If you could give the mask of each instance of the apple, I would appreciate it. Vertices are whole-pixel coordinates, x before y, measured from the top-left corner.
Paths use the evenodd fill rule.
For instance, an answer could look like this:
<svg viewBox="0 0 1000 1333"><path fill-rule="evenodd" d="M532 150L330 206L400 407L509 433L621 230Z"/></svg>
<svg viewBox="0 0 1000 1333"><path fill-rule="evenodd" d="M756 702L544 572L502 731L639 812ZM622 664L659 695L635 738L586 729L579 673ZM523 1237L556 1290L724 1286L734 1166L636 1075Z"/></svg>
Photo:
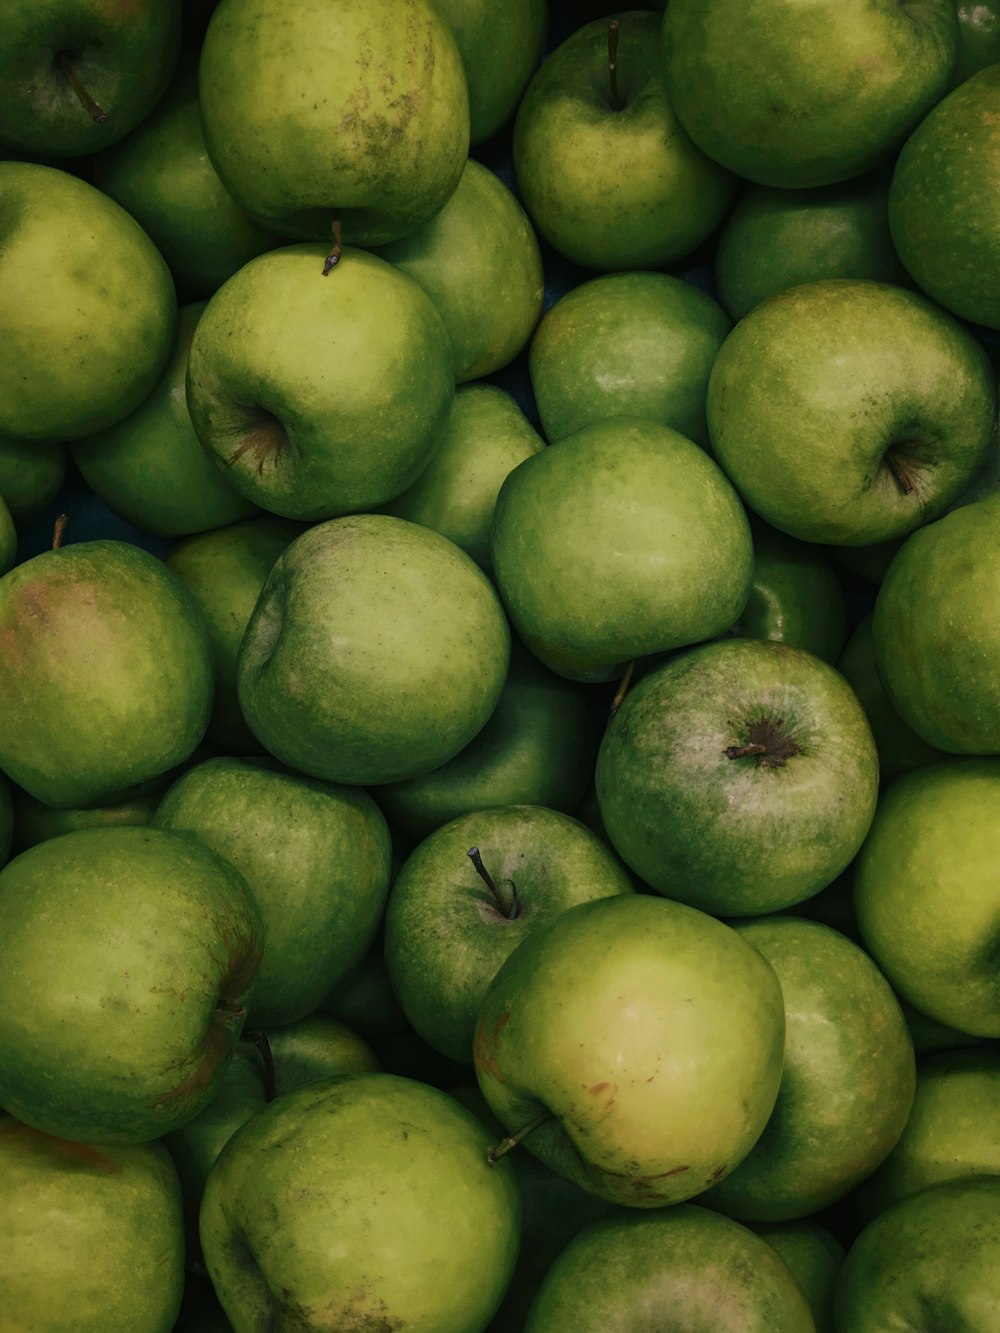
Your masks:
<svg viewBox="0 0 1000 1333"><path fill-rule="evenodd" d="M107 802L124 789L164 773L187 758L205 733L212 696L212 664L206 630L194 603L182 585L154 556L128 543L104 539L49 550L17 566L0 579L0 634L6 667L0 675L0 766L13 781L45 804L67 808Z"/></svg>
<svg viewBox="0 0 1000 1333"><path fill-rule="evenodd" d="M1000 91L1000 68L994 64L975 73L939 103L915 129L898 157L891 185L889 211L893 240L905 267L931 297L959 317L993 328L1000 328L1000 282L996 275L1000 252L995 235L1000 217L1000 190L997 186L1000 156L993 118Z"/></svg>
<svg viewBox="0 0 1000 1333"><path fill-rule="evenodd" d="M332 989L317 1012L321 1016L330 1016L358 1033L369 1042L375 1042L406 1030L408 1025L390 985L384 959L384 937L380 932L373 947L357 965L348 971Z"/></svg>
<svg viewBox="0 0 1000 1333"><path fill-rule="evenodd" d="M672 428L703 446L709 442L704 405L711 365L732 324L712 297L690 283L663 273L632 272L607 275L579 284L559 299L545 315L532 340L529 355L530 374L542 427L551 443L609 416L645 417Z"/></svg>
<svg viewBox="0 0 1000 1333"><path fill-rule="evenodd" d="M492 536L494 574L515 631L533 654L553 671L577 681L611 680L630 659L692 643L722 632L739 616L749 593L753 548L747 518L735 493L715 463L691 441L657 422L622 416L585 427L517 466L504 482L497 501Z"/></svg>
<svg viewBox="0 0 1000 1333"><path fill-rule="evenodd" d="M129 0L127 11L92 0L70 3L60 0L42 0L38 3L12 5L7 8L0 71L0 144L34 157L73 157L93 152L119 140L148 115L166 89L178 55L181 31L181 0Z"/></svg>
<svg viewBox="0 0 1000 1333"><path fill-rule="evenodd" d="M6 863L10 854L13 837L14 824L12 795L10 785L6 778L0 772L0 866Z"/></svg>
<svg viewBox="0 0 1000 1333"><path fill-rule="evenodd" d="M503 390L489 383L462 386L456 392L449 420L427 466L403 493L381 507L381 511L432 528L464 549L488 574L491 569L491 529L499 487L516 465L544 449L544 443L517 403Z"/></svg>
<svg viewBox="0 0 1000 1333"><path fill-rule="evenodd" d="M708 390L708 419L714 454L747 504L770 524L795 538L839 545L865 545L903 535L943 513L980 468L991 446L996 412L996 382L987 356L972 334L922 296L888 284L844 279L803 284L770 298L753 309L727 338L714 364Z"/></svg>
<svg viewBox="0 0 1000 1333"><path fill-rule="evenodd" d="M15 563L17 552L17 533L11 512L0 493L0 574L4 573Z"/></svg>
<svg viewBox="0 0 1000 1333"><path fill-rule="evenodd" d="M845 1248L826 1228L811 1220L802 1220L794 1222L753 1224L752 1228L779 1256L803 1289L812 1311L817 1333L833 1333L833 1312L836 1278L845 1255Z"/></svg>
<svg viewBox="0 0 1000 1333"><path fill-rule="evenodd" d="M855 869L855 908L863 942L898 993L929 1017L974 1036L1000 1037L1000 990L992 952L1000 935L1000 878L995 855L995 811L1000 792L1000 760L988 758L955 759L902 775L885 791Z"/></svg>
<svg viewBox="0 0 1000 1333"><path fill-rule="evenodd" d="M995 0L960 0L957 10L959 25L958 53L952 74L952 82L956 87L981 69L1000 61L1000 7Z"/></svg>
<svg viewBox="0 0 1000 1333"><path fill-rule="evenodd" d="M0 494L16 523L28 523L46 509L64 486L68 452L62 444L40 445L34 442L0 437Z"/></svg>
<svg viewBox="0 0 1000 1333"><path fill-rule="evenodd" d="M785 1003L785 1051L781 1085L772 1115L752 1150L726 1179L701 1196L705 1203L741 1220L784 1221L808 1216L842 1198L886 1159L904 1131L914 1098L915 1068L913 1047L901 1009L887 981L862 948L823 924L786 915L736 923L736 932L766 958L778 977Z"/></svg>
<svg viewBox="0 0 1000 1333"><path fill-rule="evenodd" d="M49 1137L7 1116L0 1118L0 1226L5 1240L0 1264L0 1286L4 1299L4 1320L10 1329L71 1329L91 1333L131 1329L151 1333L170 1333L180 1307L184 1284L184 1252L178 1177L162 1144L98 1146Z"/></svg>
<svg viewBox="0 0 1000 1333"><path fill-rule="evenodd" d="M513 162L524 205L540 233L560 254L583 267L605 271L664 267L690 254L716 229L735 191L732 177L695 148L676 118L664 86L657 47L660 16L635 10L585 24L551 52L530 82L518 108L513 135Z"/></svg>
<svg viewBox="0 0 1000 1333"><path fill-rule="evenodd" d="M127 826L145 826L151 823L163 791L161 784L156 784L154 791L131 796L106 806L90 806L73 809L55 809L37 800L19 788L15 788L12 794L14 825L14 847L19 852L55 837L92 828Z"/></svg>
<svg viewBox="0 0 1000 1333"><path fill-rule="evenodd" d="M155 827L192 834L243 875L260 909L265 933L264 955L248 1010L248 1022L255 1027L281 1026L312 1013L341 976L365 955L383 913L389 888L391 844L385 820L366 792L335 786L275 769L253 760L215 758L189 769L170 787L157 809Z"/></svg>
<svg viewBox="0 0 1000 1333"><path fill-rule="evenodd" d="M476 1118L443 1092L384 1073L315 1082L271 1103L229 1141L208 1178L201 1213L201 1240L207 1267L221 1303L236 1328L291 1326L338 1329L401 1325L474 1333L486 1327L511 1277L519 1240L519 1200L510 1163L488 1164L489 1133Z"/></svg>
<svg viewBox="0 0 1000 1333"><path fill-rule="evenodd" d="M193 1117L210 1100L241 1031L262 949L261 915L242 877L195 839L151 828L89 829L44 842L17 857L0 874L0 929L4 964L0 974L0 1037L6 1054L0 1073L0 1106L45 1133L89 1143L137 1143L161 1136Z"/></svg>
<svg viewBox="0 0 1000 1333"><path fill-rule="evenodd" d="M274 756L304 773L334 782L372 784L403 780L444 764L468 744L487 722L497 704L508 669L510 636L503 610L489 580L461 549L431 530L385 515L360 515L321 523L298 537L273 566L248 625L237 664L238 698L251 730Z"/></svg>
<svg viewBox="0 0 1000 1333"><path fill-rule="evenodd" d="M472 1063L477 1013L485 991L502 964L525 939L575 904L633 892L628 874L589 829L567 816L538 806L514 805L473 811L450 821L420 843L395 878L386 911L385 955L390 982L409 1022L424 1040L456 1062Z"/></svg>
<svg viewBox="0 0 1000 1333"><path fill-rule="evenodd" d="M775 1251L749 1229L695 1205L687 1204L650 1215L627 1216L594 1223L573 1239L552 1266L529 1311L524 1333L632 1333L641 1328L666 1328L665 1318L684 1330L739 1330L744 1333L816 1333L804 1291Z"/></svg>
<svg viewBox="0 0 1000 1333"><path fill-rule="evenodd" d="M223 0L214 11L200 52L199 87L206 147L223 184L250 218L287 236L310 240L329 237L333 220L347 243L366 246L384 244L406 234L439 212L456 188L467 156L469 140L468 90L462 61L450 27L425 0L285 0L278 10L267 0Z"/></svg>
<svg viewBox="0 0 1000 1333"><path fill-rule="evenodd" d="M438 311L416 283L382 259L359 250L346 250L328 282L322 280L324 247L300 245L273 250L249 262L214 294L196 328L188 363L187 402L201 446L224 467L234 489L257 505L288 518L316 520L376 507L405 490L428 463L446 425L454 396L451 347Z"/></svg>
<svg viewBox="0 0 1000 1333"><path fill-rule="evenodd" d="M957 50L958 28L954 0L932 0L920 5L884 5L878 0L818 0L810 8L807 20L772 0L670 0L663 23L663 47L667 85L680 123L704 153L746 179L764 185L798 188L820 186L850 179L888 159L908 133L947 91Z"/></svg>
<svg viewBox="0 0 1000 1333"><path fill-rule="evenodd" d="M169 356L177 311L171 274L151 241L124 209L90 185L62 171L29 162L0 161L0 341L8 351L0 371L0 435L36 442L60 441L104 429L131 412L153 388Z"/></svg>
<svg viewBox="0 0 1000 1333"><path fill-rule="evenodd" d="M723 923L683 904L643 895L620 895L574 906L527 936L498 971L480 1006L474 1044L476 1078L491 1109L513 1133L503 1148L519 1140L545 1163L591 1193L631 1207L654 1208L691 1198L727 1175L752 1148L773 1109L781 1077L784 1037L784 1017L779 983L765 959Z"/></svg>
<svg viewBox="0 0 1000 1333"><path fill-rule="evenodd" d="M509 364L528 342L542 312L544 278L538 242L528 218L510 190L493 172L471 158L466 164L454 193L437 214L401 239L379 249L379 255L416 281L431 299L441 315L451 340L455 378L458 384L488 375Z"/></svg>
<svg viewBox="0 0 1000 1333"><path fill-rule="evenodd" d="M832 882L854 858L872 822L878 791L878 754L865 716L851 688L832 667L804 651L773 641L729 639L687 650L648 674L628 693L603 737L596 766L596 792L608 836L625 862L656 891L715 914L739 916L770 912L804 901Z"/></svg>

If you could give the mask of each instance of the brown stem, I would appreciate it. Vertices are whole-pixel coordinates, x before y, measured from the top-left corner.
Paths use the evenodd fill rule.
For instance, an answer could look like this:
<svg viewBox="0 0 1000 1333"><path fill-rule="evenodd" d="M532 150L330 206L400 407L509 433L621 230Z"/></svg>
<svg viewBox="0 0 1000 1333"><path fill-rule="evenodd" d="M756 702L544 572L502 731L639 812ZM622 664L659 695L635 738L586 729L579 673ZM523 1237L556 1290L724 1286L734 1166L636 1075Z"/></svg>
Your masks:
<svg viewBox="0 0 1000 1333"><path fill-rule="evenodd" d="M903 494L908 495L912 493L915 488L915 481L911 470L912 466L911 461L906 458L895 453L890 449L885 453L883 460L902 490Z"/></svg>
<svg viewBox="0 0 1000 1333"><path fill-rule="evenodd" d="M86 89L70 61L69 56L64 52L59 52L56 57L56 62L61 72L68 82L79 100L94 122L103 125L108 119L108 115Z"/></svg>
<svg viewBox="0 0 1000 1333"><path fill-rule="evenodd" d="M244 1030L243 1038L253 1043L261 1055L264 1067L265 1085L265 1098L267 1103L273 1102L278 1094L277 1081L273 1055L266 1033L261 1029Z"/></svg>
<svg viewBox="0 0 1000 1333"><path fill-rule="evenodd" d="M624 109L625 103L621 95L617 80L619 32L619 19L612 19L609 24L608 33L608 61L610 104L613 110L618 111Z"/></svg>
<svg viewBox="0 0 1000 1333"><path fill-rule="evenodd" d="M239 1016L245 1015L246 1011L246 1006L227 1001L220 998L216 1006L217 1010L230 1015Z"/></svg>
<svg viewBox="0 0 1000 1333"><path fill-rule="evenodd" d="M62 546L64 534L68 523L68 515L65 512L57 517L54 524L51 550L58 550Z"/></svg>
<svg viewBox="0 0 1000 1333"><path fill-rule="evenodd" d="M325 259L322 273L324 277L329 275L330 271L339 263L342 255L342 230L340 218L335 215L332 220L332 249Z"/></svg>
<svg viewBox="0 0 1000 1333"><path fill-rule="evenodd" d="M512 898L509 906L505 901L496 883L483 861L478 847L474 847L468 850L467 855L472 862L477 873L490 890L499 911L509 919L514 919L519 913L519 904L515 886L511 882Z"/></svg>
<svg viewBox="0 0 1000 1333"><path fill-rule="evenodd" d="M743 746L733 746L727 747L725 753L728 759L734 760L750 756L763 754L767 752L767 746L762 743L751 743Z"/></svg>
<svg viewBox="0 0 1000 1333"><path fill-rule="evenodd" d="M519 1145L528 1135L552 1118L551 1113L546 1111L530 1121L520 1129L507 1137L487 1152L487 1160L490 1165L494 1165L508 1152Z"/></svg>
<svg viewBox="0 0 1000 1333"><path fill-rule="evenodd" d="M609 721L615 716L622 704L630 686L635 666L635 659L632 659L627 665L612 702L609 717Z"/></svg>

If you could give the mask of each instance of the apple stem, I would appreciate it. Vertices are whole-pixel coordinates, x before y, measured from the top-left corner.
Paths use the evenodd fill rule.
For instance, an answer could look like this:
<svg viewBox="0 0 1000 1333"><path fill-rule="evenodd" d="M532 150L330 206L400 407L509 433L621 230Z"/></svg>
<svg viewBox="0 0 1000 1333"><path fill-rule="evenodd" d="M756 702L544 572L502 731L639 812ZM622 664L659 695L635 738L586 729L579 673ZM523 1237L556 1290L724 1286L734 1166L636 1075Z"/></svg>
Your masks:
<svg viewBox="0 0 1000 1333"><path fill-rule="evenodd" d="M342 228L339 216L334 215L332 219L332 249L325 259L322 273L324 277L328 276L331 270L340 262L342 254Z"/></svg>
<svg viewBox="0 0 1000 1333"><path fill-rule="evenodd" d="M728 759L733 760L755 755L765 754L767 751L767 746L762 743L751 743L741 746L733 746L727 747L725 754Z"/></svg>
<svg viewBox="0 0 1000 1333"><path fill-rule="evenodd" d="M609 716L609 723L619 710L630 687L635 665L635 659L632 659L627 665L611 704Z"/></svg>
<svg viewBox="0 0 1000 1333"><path fill-rule="evenodd" d="M912 493L915 488L915 484L910 467L909 460L897 454L890 448L885 454L883 460L902 490L903 494L908 495Z"/></svg>
<svg viewBox="0 0 1000 1333"><path fill-rule="evenodd" d="M552 1118L551 1113L547 1111L540 1114L517 1131L504 1139L494 1147L487 1152L487 1160L490 1165L494 1165L507 1153L517 1146L529 1135Z"/></svg>
<svg viewBox="0 0 1000 1333"><path fill-rule="evenodd" d="M220 999L216 1005L216 1009L221 1012L239 1017L246 1014L246 1006Z"/></svg>
<svg viewBox="0 0 1000 1333"><path fill-rule="evenodd" d="M277 1098L278 1092L277 1081L273 1055L268 1038L264 1030L260 1029L246 1030L242 1035L244 1040L250 1041L260 1053L264 1065L265 1085L265 1099L268 1104Z"/></svg>
<svg viewBox="0 0 1000 1333"><path fill-rule="evenodd" d="M79 100L94 122L103 125L108 119L108 115L87 90L83 84L65 52L59 52L56 57L56 62L61 72L68 82Z"/></svg>
<svg viewBox="0 0 1000 1333"><path fill-rule="evenodd" d="M68 514L64 513L57 517L54 524L51 550L58 550L62 546L64 534L68 523Z"/></svg>
<svg viewBox="0 0 1000 1333"><path fill-rule="evenodd" d="M507 918L513 920L519 915L519 903L516 888L511 881L511 902L509 906L505 901L496 883L483 861L478 847L474 847L468 850L467 855L472 862L478 874L490 890L499 911Z"/></svg>
<svg viewBox="0 0 1000 1333"><path fill-rule="evenodd" d="M618 19L612 19L609 24L608 33L608 64L610 99L610 103L613 110L620 111L624 109L625 103L621 96L617 78L619 33L620 24Z"/></svg>

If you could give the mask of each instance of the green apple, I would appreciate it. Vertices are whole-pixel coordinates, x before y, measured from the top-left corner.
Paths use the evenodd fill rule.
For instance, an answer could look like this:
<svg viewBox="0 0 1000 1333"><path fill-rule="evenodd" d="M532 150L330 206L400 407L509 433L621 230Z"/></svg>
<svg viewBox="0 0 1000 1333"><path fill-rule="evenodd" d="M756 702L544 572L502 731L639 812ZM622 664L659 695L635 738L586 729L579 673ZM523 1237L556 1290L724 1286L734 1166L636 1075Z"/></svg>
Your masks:
<svg viewBox="0 0 1000 1333"><path fill-rule="evenodd" d="M0 1229L4 1237L0 1276L5 1322L10 1330L70 1330L80 1333L170 1333L180 1308L184 1284L184 1248L178 1180L169 1157L161 1144L98 1146L53 1138L6 1116L0 1119Z"/></svg>
<svg viewBox="0 0 1000 1333"><path fill-rule="evenodd" d="M98 0L38 0L30 5L12 4L6 9L0 72L0 145L20 150L30 157L73 157L94 152L117 141L148 115L166 88L177 58L181 32L181 0L129 0L128 5L107 5Z"/></svg>
<svg viewBox="0 0 1000 1333"><path fill-rule="evenodd" d="M206 146L222 182L249 217L287 236L308 239L329 238L334 217L347 243L366 246L383 244L408 233L440 211L455 190L466 159L469 141L468 91L461 57L449 26L425 0L284 0L279 9L267 0L222 0L214 11L200 52L199 89Z"/></svg>
<svg viewBox="0 0 1000 1333"><path fill-rule="evenodd" d="M101 540L60 547L27 560L0 579L0 639L4 644L5 669L0 675L0 765L12 780L45 804L68 808L109 801L115 793L168 771L189 756L205 732L211 703L213 672L207 633L195 604L180 582L152 554L120 541Z"/></svg>
<svg viewBox="0 0 1000 1333"><path fill-rule="evenodd" d="M325 999L317 1012L322 1016L328 1015L358 1032L362 1037L371 1042L399 1033L407 1028L407 1022L390 985L384 959L384 943L381 932L374 946L357 965L346 973Z"/></svg>
<svg viewBox="0 0 1000 1333"><path fill-rule="evenodd" d="M236 1328L357 1329L400 1326L474 1333L485 1328L512 1274L519 1238L517 1185L508 1163L488 1164L489 1133L476 1118L443 1092L386 1074L372 1074L315 1082L271 1103L229 1141L208 1178L201 1213L201 1239L207 1267L221 1302Z"/></svg>
<svg viewBox="0 0 1000 1333"><path fill-rule="evenodd" d="M886 1330L945 1330L949 1333L983 1333L994 1326L1000 1302L1000 1268L995 1261L1000 1240L1000 1177L936 1185L908 1198L882 1214L861 1233L850 1250L838 1278L835 1308L835 1333L882 1333Z"/></svg>
<svg viewBox="0 0 1000 1333"><path fill-rule="evenodd" d="M773 1249L744 1226L690 1203L655 1214L610 1219L592 1224L569 1244L552 1266L531 1307L524 1333L635 1333L640 1329L681 1328L691 1333L815 1333L814 1322L803 1290Z"/></svg>
<svg viewBox="0 0 1000 1333"><path fill-rule="evenodd" d="M466 813L433 832L411 854L393 883L386 914L385 957L391 985L410 1023L422 1038L455 1061L471 1063L477 1015L482 998L498 970L523 940L576 904L633 892L630 877L588 828L567 816L538 806L514 805Z"/></svg>
<svg viewBox="0 0 1000 1333"><path fill-rule="evenodd" d="M513 134L513 161L524 205L544 239L572 262L600 271L662 268L688 255L714 231L728 207L735 187L731 177L694 146L678 122L664 86L657 47L660 16L635 10L603 19L582 26L549 55L528 86L518 108Z"/></svg>
<svg viewBox="0 0 1000 1333"><path fill-rule="evenodd" d="M924 297L887 284L851 279L834 279L797 286L755 306L727 338L713 366L708 393L708 419L714 453L747 504L774 527L803 540L840 545L866 545L905 534L943 513L977 472L991 447L996 411L996 382L987 355L972 334Z"/></svg>
<svg viewBox="0 0 1000 1333"><path fill-rule="evenodd" d="M215 667L215 698L206 736L225 753L256 753L261 748L243 718L236 694L236 662L243 635L271 567L290 542L303 531L299 525L277 517L264 516L188 538L175 546L166 559L167 566L186 587L196 603L207 628Z"/></svg>
<svg viewBox="0 0 1000 1333"><path fill-rule="evenodd" d="M903 263L920 286L940 304L966 320L1000 329L1000 245L996 239L1000 216L1000 150L993 120L1000 91L1000 68L995 63L968 78L933 109L911 135L898 158L890 190L889 213L893 239Z"/></svg>
<svg viewBox="0 0 1000 1333"><path fill-rule="evenodd" d="M39 445L35 442L0 437L0 493L16 523L26 523L37 517L55 498L64 485L68 453L62 444Z"/></svg>
<svg viewBox="0 0 1000 1333"><path fill-rule="evenodd" d="M254 894L264 923L265 951L248 1011L248 1022L255 1027L280 1026L311 1014L342 975L359 961L369 947L384 910L389 889L391 844L385 821L368 793L278 771L252 760L216 758L191 768L172 785L158 807L154 822L158 828L191 833L240 872Z"/></svg>
<svg viewBox="0 0 1000 1333"><path fill-rule="evenodd" d="M1000 752L1000 627L991 609L1000 580L998 521L1000 517L1000 493L957 510L911 536L891 564L875 602L873 630L876 667L891 703L907 724L928 744L953 754L988 754Z"/></svg>
<svg viewBox="0 0 1000 1333"><path fill-rule="evenodd" d="M487 722L497 704L508 669L510 634L502 608L489 580L461 549L431 530L387 515L362 515L321 523L301 535L278 559L268 577L246 631L237 666L239 703L254 734L277 758L307 774L335 782L372 784L403 780L444 764L468 744Z"/></svg>
<svg viewBox="0 0 1000 1333"><path fill-rule="evenodd" d="M1000 8L996 0L959 0L957 8L959 27L958 53L952 74L952 83L957 86L982 69L1000 61Z"/></svg>
<svg viewBox="0 0 1000 1333"><path fill-rule="evenodd" d="M14 826L13 805L11 787L5 776L0 772L0 866L4 865L8 859L12 846Z"/></svg>
<svg viewBox="0 0 1000 1333"><path fill-rule="evenodd" d="M455 380L460 383L489 375L511 362L528 342L542 312L544 277L538 242L528 218L510 190L493 172L470 158L466 164L454 194L435 216L403 238L379 249L379 255L416 281L431 299L441 315L451 340Z"/></svg>
<svg viewBox="0 0 1000 1333"><path fill-rule="evenodd" d="M784 1037L784 1017L779 983L765 959L722 922L681 904L645 895L622 895L572 907L524 939L493 979L480 1008L474 1046L476 1077L493 1112L541 1160L591 1193L632 1207L653 1208L686 1200L726 1176L751 1149L773 1109L781 1077Z"/></svg>
<svg viewBox="0 0 1000 1333"><path fill-rule="evenodd" d="M60 441L106 428L132 411L153 387L169 357L177 306L170 272L150 240L125 210L92 186L64 172L29 162L0 162L0 341L7 351L0 372L0 435L38 442Z"/></svg>
<svg viewBox="0 0 1000 1333"><path fill-rule="evenodd" d="M227 469L232 486L247 499L287 518L314 520L374 508L404 491L427 465L446 425L454 396L451 346L439 313L417 283L374 254L348 249L328 281L321 280L324 249L311 244L277 249L250 261L214 295L197 326L188 359L187 400L193 424L203 447Z"/></svg>
<svg viewBox="0 0 1000 1333"><path fill-rule="evenodd" d="M515 644L509 672L494 713L478 735L447 764L410 780L381 786L377 800L390 823L416 838L423 838L451 819L493 806L534 805L573 815L592 780L597 742L590 701L578 687L546 670Z"/></svg>
<svg viewBox="0 0 1000 1333"><path fill-rule="evenodd" d="M703 152L750 181L766 185L797 188L826 185L855 177L889 158L913 127L947 91L957 50L958 28L954 0L930 0L918 5L885 5L879 0L815 0L806 15L791 13L777 0L671 0L662 25L666 79L679 121Z"/></svg>
<svg viewBox="0 0 1000 1333"><path fill-rule="evenodd" d="M548 5L542 0L432 0L433 7L446 19L456 40L468 81L471 144L478 145L500 131L513 115L529 80L542 57L548 25Z"/></svg>
<svg viewBox="0 0 1000 1333"><path fill-rule="evenodd" d="M855 908L863 942L898 993L929 1017L974 1036L1000 1037L1000 986L992 954L1000 937L1000 877L995 852L995 812L1000 793L1000 759L955 759L900 776L884 793L855 870Z"/></svg>
<svg viewBox="0 0 1000 1333"><path fill-rule="evenodd" d="M267 1038L274 1066L276 1095L282 1096L308 1084L332 1077L378 1072L379 1062L373 1050L364 1040L345 1025L331 1018L315 1013L298 1021L270 1031Z"/></svg>
<svg viewBox="0 0 1000 1333"><path fill-rule="evenodd" d="M17 787L13 793L14 831L14 846L18 852L64 834L94 828L126 826L145 826L151 823L163 790L159 785L150 793L131 796L108 806L90 806L74 809L55 809L42 803Z"/></svg>
<svg viewBox="0 0 1000 1333"><path fill-rule="evenodd" d="M883 170L839 184L810 190L750 187L739 199L720 233L715 255L715 277L720 301L734 319L740 319L767 297L802 283L834 278L857 278L898 284L907 278L893 245L888 220L889 175Z"/></svg>
<svg viewBox="0 0 1000 1333"><path fill-rule="evenodd" d="M779 978L785 1005L785 1051L781 1085L773 1114L749 1154L726 1179L703 1195L703 1201L740 1220L783 1221L809 1216L843 1197L884 1160L902 1135L914 1098L915 1074L914 1050L902 1012L889 984L863 949L824 924L778 915L735 925L737 932L766 958Z"/></svg>
<svg viewBox="0 0 1000 1333"><path fill-rule="evenodd" d="M901 1000L901 1007L909 1028L918 1060L925 1056L952 1050L962 1050L986 1044L989 1039L975 1037L928 1017L905 1000Z"/></svg>
<svg viewBox="0 0 1000 1333"><path fill-rule="evenodd" d="M547 667L575 681L599 681L613 678L630 659L696 642L724 631L737 619L747 599L752 569L752 545L748 521L737 496L715 463L691 441L657 422L623 416L585 427L517 466L501 487L494 518L492 541L494 574L516 633Z"/></svg>
<svg viewBox="0 0 1000 1333"><path fill-rule="evenodd" d="M15 563L17 552L17 533L11 512L0 492L0 574L4 573Z"/></svg>
<svg viewBox="0 0 1000 1333"><path fill-rule="evenodd" d="M6 1054L0 1073L0 1105L35 1128L61 1137L100 1143L136 1143L161 1136L193 1117L211 1098L241 1030L262 950L261 916L242 877L195 839L153 829L124 827L71 833L42 843L19 856L0 873L0 934L4 966L0 970L0 1037Z"/></svg>
<svg viewBox="0 0 1000 1333"><path fill-rule="evenodd" d="M817 1333L833 1333L833 1312L836 1278L845 1255L844 1247L826 1228L810 1219L793 1222L755 1224L751 1227L779 1256L802 1287L812 1311Z"/></svg>
<svg viewBox="0 0 1000 1333"><path fill-rule="evenodd" d="M632 272L598 277L569 290L546 314L532 339L529 356L531 380L543 429L550 443L609 416L644 417L668 426L704 446L708 441L704 402L712 363L732 324L713 298L692 284L662 273Z"/></svg>
<svg viewBox="0 0 1000 1333"><path fill-rule="evenodd" d="M403 493L381 507L381 511L434 529L464 549L488 574L491 567L491 530L498 491L512 468L542 450L545 444L511 395L491 384L464 385L456 392L450 417L430 461L413 484Z"/></svg>
<svg viewBox="0 0 1000 1333"><path fill-rule="evenodd" d="M172 353L157 384L133 412L107 429L72 444L71 455L88 486L116 512L147 534L171 537L182 536L233 523L254 513L254 505L230 487L227 473L204 452L195 433L187 407L185 386L189 354L196 327L206 306L202 302L180 308Z"/></svg>
<svg viewBox="0 0 1000 1333"><path fill-rule="evenodd" d="M205 146L195 71L185 69L154 111L123 140L94 159L92 179L99 188L129 211L148 233L167 262L180 289L193 296L207 297L249 260L279 243L273 231L256 224L241 210L218 177Z"/></svg>
<svg viewBox="0 0 1000 1333"><path fill-rule="evenodd" d="M729 639L687 650L643 678L627 695L605 733L596 765L596 789L601 812L613 846L640 878L661 893L713 913L738 916L769 912L804 901L832 882L854 858L873 820L878 790L878 757L867 720L852 690L834 668L802 650L769 640Z"/></svg>

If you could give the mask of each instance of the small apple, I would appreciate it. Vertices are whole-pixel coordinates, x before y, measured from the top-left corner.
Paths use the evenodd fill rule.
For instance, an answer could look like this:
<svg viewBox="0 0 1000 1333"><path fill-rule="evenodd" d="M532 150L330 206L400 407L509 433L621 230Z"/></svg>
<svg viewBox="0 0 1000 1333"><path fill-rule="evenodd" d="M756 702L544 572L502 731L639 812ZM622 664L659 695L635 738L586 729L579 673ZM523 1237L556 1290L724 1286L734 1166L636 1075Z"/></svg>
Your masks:
<svg viewBox="0 0 1000 1333"><path fill-rule="evenodd" d="M82 831L89 828L128 826L145 826L151 823L163 791L163 785L158 783L152 792L132 796L107 806L89 806L73 809L56 809L42 803L18 787L12 793L14 818L14 847L19 852L66 833Z"/></svg>
<svg viewBox="0 0 1000 1333"><path fill-rule="evenodd" d="M28 523L46 509L63 487L66 475L67 451L62 444L40 444L33 442L0 437L0 494L16 523Z"/></svg>
<svg viewBox="0 0 1000 1333"><path fill-rule="evenodd" d="M17 534L13 517L9 508L0 493L0 575L6 572L16 561L17 549Z"/></svg>
<svg viewBox="0 0 1000 1333"><path fill-rule="evenodd" d="M844 1246L824 1227L810 1219L793 1222L752 1224L751 1228L778 1254L804 1291L812 1312L817 1333L833 1333L833 1312L836 1278L845 1256Z"/></svg>

